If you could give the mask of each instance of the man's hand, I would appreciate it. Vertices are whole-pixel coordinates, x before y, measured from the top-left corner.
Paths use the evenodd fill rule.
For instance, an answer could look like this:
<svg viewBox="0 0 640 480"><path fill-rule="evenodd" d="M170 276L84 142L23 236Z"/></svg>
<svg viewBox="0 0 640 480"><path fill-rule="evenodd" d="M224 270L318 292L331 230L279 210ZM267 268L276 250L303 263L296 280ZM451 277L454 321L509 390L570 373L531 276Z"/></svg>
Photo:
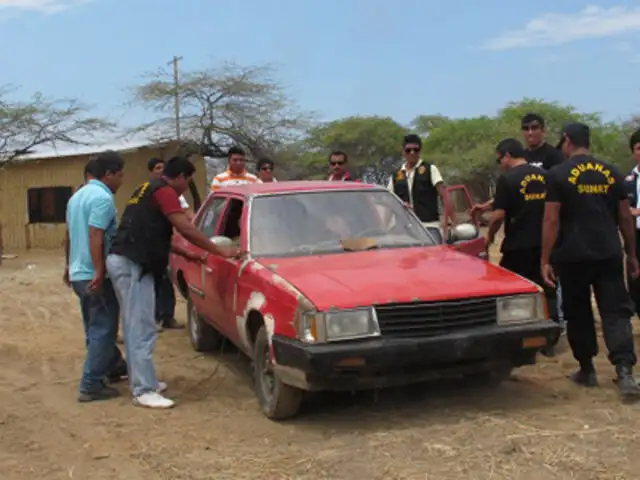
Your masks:
<svg viewBox="0 0 640 480"><path fill-rule="evenodd" d="M71 287L71 284L69 274L69 267L67 266L65 266L65 268L63 276L63 282L66 286Z"/></svg>
<svg viewBox="0 0 640 480"><path fill-rule="evenodd" d="M482 212L486 211L486 205L484 204L474 204L471 208L469 213L473 216L479 213L484 213Z"/></svg>
<svg viewBox="0 0 640 480"><path fill-rule="evenodd" d="M97 272L94 276L93 280L89 284L87 289L89 293L101 293L105 278L105 272Z"/></svg>
<svg viewBox="0 0 640 480"><path fill-rule="evenodd" d="M541 267L541 271L542 277L544 282L551 287L556 288L556 276L552 266L549 264L543 264Z"/></svg>
<svg viewBox="0 0 640 480"><path fill-rule="evenodd" d="M413 209L412 205L408 202L404 202L405 207L411 209Z"/></svg>
<svg viewBox="0 0 640 480"><path fill-rule="evenodd" d="M639 217L640 215L640 208L630 208L632 216L637 217Z"/></svg>
<svg viewBox="0 0 640 480"><path fill-rule="evenodd" d="M234 246L231 246L227 247L218 247L219 251L219 253L222 257L229 258L239 258L245 253L243 252L242 252L241 248Z"/></svg>
<svg viewBox="0 0 640 480"><path fill-rule="evenodd" d="M627 256L627 272L629 276L633 279L637 279L640 275L640 266L638 260L635 256Z"/></svg>

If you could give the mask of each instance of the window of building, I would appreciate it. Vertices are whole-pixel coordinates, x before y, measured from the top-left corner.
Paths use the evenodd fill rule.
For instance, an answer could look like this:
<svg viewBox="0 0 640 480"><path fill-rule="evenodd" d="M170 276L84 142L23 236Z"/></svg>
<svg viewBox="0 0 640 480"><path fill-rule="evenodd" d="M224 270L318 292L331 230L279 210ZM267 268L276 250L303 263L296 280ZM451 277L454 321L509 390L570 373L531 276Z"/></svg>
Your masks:
<svg viewBox="0 0 640 480"><path fill-rule="evenodd" d="M31 188L27 192L28 210L29 224L48 223L66 223L66 209L67 203L73 192L72 186L65 186L63 187L53 187Z"/></svg>

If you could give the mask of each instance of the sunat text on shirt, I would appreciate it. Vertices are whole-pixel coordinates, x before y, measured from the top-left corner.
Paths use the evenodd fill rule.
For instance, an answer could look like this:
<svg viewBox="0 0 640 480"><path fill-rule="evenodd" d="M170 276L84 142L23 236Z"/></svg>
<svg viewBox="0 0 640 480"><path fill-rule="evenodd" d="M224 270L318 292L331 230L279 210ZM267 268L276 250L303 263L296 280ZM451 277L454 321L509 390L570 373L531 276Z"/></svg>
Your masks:
<svg viewBox="0 0 640 480"><path fill-rule="evenodd" d="M524 201L540 200L544 200L546 197L545 183L545 179L543 175L537 174L528 174L523 179L520 184L520 192L524 197ZM533 190L541 190L543 191L533 192L529 191L529 186L534 187Z"/></svg>
<svg viewBox="0 0 640 480"><path fill-rule="evenodd" d="M579 164L572 168L569 174L568 181L577 186L578 193L592 195L604 195L608 194L610 186L616 183L616 181L610 170L601 164L591 162L587 162L583 164ZM582 175L591 172L596 173L595 178L601 181L595 181L591 179L588 183L581 183Z"/></svg>

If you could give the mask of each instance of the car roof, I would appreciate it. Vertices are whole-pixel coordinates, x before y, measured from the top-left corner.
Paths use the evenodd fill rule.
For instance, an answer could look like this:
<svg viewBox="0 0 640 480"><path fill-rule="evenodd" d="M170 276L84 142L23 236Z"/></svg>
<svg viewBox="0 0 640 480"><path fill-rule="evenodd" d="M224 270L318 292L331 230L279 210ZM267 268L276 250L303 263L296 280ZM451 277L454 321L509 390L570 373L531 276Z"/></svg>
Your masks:
<svg viewBox="0 0 640 480"><path fill-rule="evenodd" d="M245 196L258 195L270 195L282 193L325 191L366 190L377 189L383 189L379 185L348 181L349 182L325 181L280 181L282 182L262 183L224 186L214 192L217 193L225 193Z"/></svg>

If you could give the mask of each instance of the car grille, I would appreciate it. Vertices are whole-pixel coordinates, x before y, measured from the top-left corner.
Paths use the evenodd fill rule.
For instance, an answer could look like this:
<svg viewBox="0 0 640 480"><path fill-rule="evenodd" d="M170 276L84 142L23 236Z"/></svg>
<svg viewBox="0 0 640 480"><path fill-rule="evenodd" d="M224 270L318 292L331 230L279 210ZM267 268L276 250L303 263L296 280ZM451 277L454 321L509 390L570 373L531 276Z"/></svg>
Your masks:
<svg viewBox="0 0 640 480"><path fill-rule="evenodd" d="M464 330L495 325L497 321L497 307L495 298L478 298L474 299L457 300L438 302L418 303L387 304L375 306L377 316L382 336L389 337L403 337L432 336L452 333Z"/></svg>

